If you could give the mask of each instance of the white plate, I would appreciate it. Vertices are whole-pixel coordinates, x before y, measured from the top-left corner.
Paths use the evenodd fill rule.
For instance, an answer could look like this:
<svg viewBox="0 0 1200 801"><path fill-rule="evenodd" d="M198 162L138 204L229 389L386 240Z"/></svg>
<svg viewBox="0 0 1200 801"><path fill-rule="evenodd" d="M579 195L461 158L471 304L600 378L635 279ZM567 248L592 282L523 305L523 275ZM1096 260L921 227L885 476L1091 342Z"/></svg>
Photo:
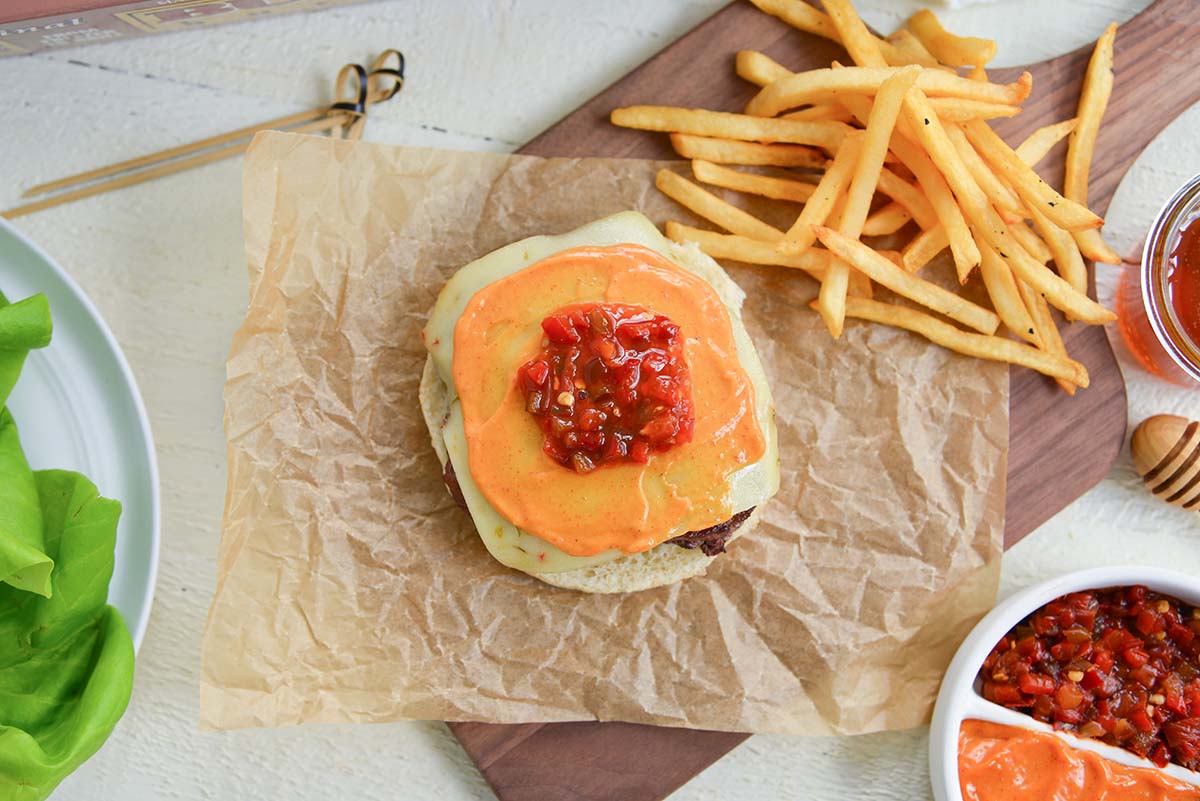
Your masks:
<svg viewBox="0 0 1200 801"><path fill-rule="evenodd" d="M114 572L107 597L125 618L136 650L140 645L149 619L158 561L160 500L156 458L147 416L131 371L113 335L77 284L43 251L0 218L0 289L11 303L40 292L48 297L54 328L50 347L31 352L9 401L28 461L35 470L55 468L79 471L94 481L103 496L118 499L123 506L117 533Z"/></svg>
<svg viewBox="0 0 1200 801"><path fill-rule="evenodd" d="M937 700L931 726L929 761L931 779L936 801L961 801L957 753L959 730L964 719L978 719L1039 731L1052 732L1054 728L1022 713L987 701L977 692L976 679L979 669L999 639L1028 615L1050 601L1070 592L1140 584L1195 606L1200 606L1200 580L1182 573L1146 567L1122 566L1091 569L1063 575L1018 592L997 606L983 618L959 648L944 678ZM1123 749L1061 732L1056 732L1064 741L1077 749L1091 751L1115 762L1134 767L1149 767L1188 783L1200 785L1200 775L1173 764L1162 768Z"/></svg>

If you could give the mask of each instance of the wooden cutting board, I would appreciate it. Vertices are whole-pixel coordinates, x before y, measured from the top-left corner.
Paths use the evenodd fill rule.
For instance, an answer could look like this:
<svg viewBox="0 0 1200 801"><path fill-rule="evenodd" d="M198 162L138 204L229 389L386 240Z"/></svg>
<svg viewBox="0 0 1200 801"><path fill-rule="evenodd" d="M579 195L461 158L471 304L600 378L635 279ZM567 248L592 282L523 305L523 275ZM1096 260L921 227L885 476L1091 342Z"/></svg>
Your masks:
<svg viewBox="0 0 1200 801"><path fill-rule="evenodd" d="M449 725L501 801L659 801L748 737L743 734L595 722L509 725L462 723ZM756 89L734 76L733 55L740 49L760 49L795 71L826 66L834 59L847 60L840 46L800 32L742 2L732 3L528 144L519 152L543 156L591 156L675 159L665 135L616 128L608 123L609 111L618 106L649 103L740 111ZM1072 325L1062 330L1069 352L1088 367L1092 385L1071 398L1041 375L1015 367L1011 373L1010 426L1005 547L1011 546L1100 481L1122 448L1126 425L1125 385L1103 328ZM1116 42L1116 86L1098 142L1090 189L1091 208L1104 215L1119 182L1136 157L1160 130L1200 97L1200 6L1192 0L1160 0L1120 29ZM997 122L995 128L1013 144L1039 126L1074 116L1080 87L1091 51L1091 46L1027 68L1034 75L1034 91L1019 117ZM1058 147L1038 169L1053 184L1061 186L1065 146ZM1011 81L1021 70L995 70L992 80Z"/></svg>

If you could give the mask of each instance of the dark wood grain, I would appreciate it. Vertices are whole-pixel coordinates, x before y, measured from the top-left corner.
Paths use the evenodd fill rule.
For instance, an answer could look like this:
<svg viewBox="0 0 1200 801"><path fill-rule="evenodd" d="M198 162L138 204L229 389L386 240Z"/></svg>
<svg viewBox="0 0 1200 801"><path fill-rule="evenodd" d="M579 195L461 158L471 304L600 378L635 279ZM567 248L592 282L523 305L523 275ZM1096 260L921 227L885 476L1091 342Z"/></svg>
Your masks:
<svg viewBox="0 0 1200 801"><path fill-rule="evenodd" d="M514 726L462 723L449 725L502 801L658 801L745 740L748 735L612 723L529 724ZM731 4L528 144L521 152L545 156L674 157L665 136L614 128L606 119L617 106L648 103L740 110L755 90L733 74L733 55L740 49L760 49L794 70L813 68L846 56L837 45L795 31L744 3ZM1073 324L1062 329L1067 348L1090 369L1092 385L1071 398L1038 374L1015 368L1011 374L1010 435L1005 543L1008 548L1103 478L1123 445L1127 415L1124 382L1103 329ZM1192 0L1160 0L1122 28L1115 44L1116 88L1099 139L1092 173L1090 205L1103 215L1129 165L1161 129L1200 97L1200 4ZM1034 76L1034 93L1019 116L995 126L1012 143L1041 125L1073 116L1091 46L1027 68ZM1061 185L1065 147L1059 146L1038 169L1053 183ZM1009 80L1021 70L996 70L993 80Z"/></svg>

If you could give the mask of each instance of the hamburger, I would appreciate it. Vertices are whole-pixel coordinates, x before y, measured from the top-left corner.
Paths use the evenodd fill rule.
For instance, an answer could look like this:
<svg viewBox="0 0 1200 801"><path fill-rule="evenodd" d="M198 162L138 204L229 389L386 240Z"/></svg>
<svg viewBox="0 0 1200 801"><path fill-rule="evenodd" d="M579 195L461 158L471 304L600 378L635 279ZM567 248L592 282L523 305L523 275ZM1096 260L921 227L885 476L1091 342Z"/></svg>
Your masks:
<svg viewBox="0 0 1200 801"><path fill-rule="evenodd" d="M631 592L671 584L703 573L731 541L753 529L761 509L779 488L779 465L773 401L764 371L740 316L744 294L718 264L694 247L669 242L643 214L625 211L558 236L536 236L510 244L460 268L441 290L422 335L429 354L420 385L420 402L449 493L470 516L488 552L502 564L559 587L595 593Z"/></svg>

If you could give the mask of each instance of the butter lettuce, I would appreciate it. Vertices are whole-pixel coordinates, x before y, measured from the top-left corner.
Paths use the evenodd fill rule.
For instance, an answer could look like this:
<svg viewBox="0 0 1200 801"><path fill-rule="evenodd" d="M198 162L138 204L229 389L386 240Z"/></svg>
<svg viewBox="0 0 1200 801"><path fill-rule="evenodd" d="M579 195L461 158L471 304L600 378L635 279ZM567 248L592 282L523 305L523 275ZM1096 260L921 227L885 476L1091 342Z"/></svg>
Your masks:
<svg viewBox="0 0 1200 801"><path fill-rule="evenodd" d="M46 344L51 329L44 297L9 305L0 295L0 579L0 684L0 801L42 801L63 778L98 750L126 709L132 690L134 656L131 637L119 613L105 602L113 570L119 503L102 497L88 478L67 471L31 471L22 451L12 416L4 406L29 348ZM31 555L41 561L28 565Z"/></svg>
<svg viewBox="0 0 1200 801"><path fill-rule="evenodd" d="M49 343L52 330L49 308L45 296L38 295L11 305L0 293L0 580L20 589L48 596L51 590L50 574L54 564L43 548L41 510L33 477L20 447L16 426L5 405L30 349L43 347Z"/></svg>

